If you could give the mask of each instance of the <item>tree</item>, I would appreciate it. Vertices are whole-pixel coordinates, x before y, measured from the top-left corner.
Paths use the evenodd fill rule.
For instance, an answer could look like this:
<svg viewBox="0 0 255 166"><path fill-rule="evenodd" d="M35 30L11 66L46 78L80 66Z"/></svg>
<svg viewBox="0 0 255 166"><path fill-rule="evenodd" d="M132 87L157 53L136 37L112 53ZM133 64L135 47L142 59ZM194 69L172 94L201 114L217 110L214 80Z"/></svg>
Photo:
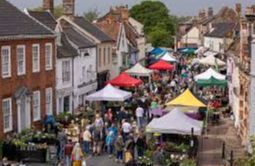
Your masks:
<svg viewBox="0 0 255 166"><path fill-rule="evenodd" d="M160 46L169 47L173 45L173 37L175 34L177 22L174 16L169 15L169 11L165 4L159 1L143 1L143 2L139 4L132 7L130 11L130 16L137 20L143 24L144 24L144 31L147 38L153 45L154 46Z"/></svg>
<svg viewBox="0 0 255 166"><path fill-rule="evenodd" d="M87 12L84 12L83 15L84 18L89 21L92 22L97 19L98 19L98 18L100 14L100 13L97 9L96 7L95 9L91 9Z"/></svg>

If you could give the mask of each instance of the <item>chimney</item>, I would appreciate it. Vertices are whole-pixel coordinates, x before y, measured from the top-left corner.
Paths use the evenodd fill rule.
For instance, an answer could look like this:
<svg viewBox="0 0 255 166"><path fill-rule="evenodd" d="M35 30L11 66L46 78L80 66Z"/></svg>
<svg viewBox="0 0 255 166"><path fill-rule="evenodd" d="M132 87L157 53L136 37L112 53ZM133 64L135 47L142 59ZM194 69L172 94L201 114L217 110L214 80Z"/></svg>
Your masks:
<svg viewBox="0 0 255 166"><path fill-rule="evenodd" d="M242 8L241 3L237 3L235 6L235 10L239 18L241 16Z"/></svg>
<svg viewBox="0 0 255 166"><path fill-rule="evenodd" d="M205 18L206 16L206 12L203 8L203 10L200 10L198 18L200 19L200 20Z"/></svg>
<svg viewBox="0 0 255 166"><path fill-rule="evenodd" d="M121 6L120 8L121 18L123 21L127 21L129 18L129 12L127 4L126 6Z"/></svg>
<svg viewBox="0 0 255 166"><path fill-rule="evenodd" d="M213 8L211 7L209 7L207 13L207 17L212 17L214 13L213 10Z"/></svg>
<svg viewBox="0 0 255 166"><path fill-rule="evenodd" d="M63 15L64 15L70 18L73 18L75 13L75 0L63 0Z"/></svg>
<svg viewBox="0 0 255 166"><path fill-rule="evenodd" d="M43 0L43 9L44 11L48 11L52 13L53 15L54 11L54 0Z"/></svg>

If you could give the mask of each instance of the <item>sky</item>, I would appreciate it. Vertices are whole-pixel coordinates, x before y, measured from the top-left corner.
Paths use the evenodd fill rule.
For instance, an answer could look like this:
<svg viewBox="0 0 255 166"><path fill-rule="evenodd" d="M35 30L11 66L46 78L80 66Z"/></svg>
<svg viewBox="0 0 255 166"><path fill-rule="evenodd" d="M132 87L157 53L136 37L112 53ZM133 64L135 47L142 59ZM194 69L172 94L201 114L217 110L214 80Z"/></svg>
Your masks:
<svg viewBox="0 0 255 166"><path fill-rule="evenodd" d="M180 16L192 16L197 15L197 14L200 9L204 9L209 7L213 7L215 12L216 12L223 6L227 6L234 7L236 2L237 3L242 3L243 8L248 5L255 4L255 0L159 0L163 2L164 2L169 9L172 14ZM103 15L108 11L111 6L121 5L125 5L128 4L129 8L136 4L140 3L143 0L76 0L76 14L81 14L84 12L97 8L101 15ZM31 8L41 6L42 2L42 0L8 0L21 9L27 8ZM55 4L59 4L63 1L61 0L55 0Z"/></svg>

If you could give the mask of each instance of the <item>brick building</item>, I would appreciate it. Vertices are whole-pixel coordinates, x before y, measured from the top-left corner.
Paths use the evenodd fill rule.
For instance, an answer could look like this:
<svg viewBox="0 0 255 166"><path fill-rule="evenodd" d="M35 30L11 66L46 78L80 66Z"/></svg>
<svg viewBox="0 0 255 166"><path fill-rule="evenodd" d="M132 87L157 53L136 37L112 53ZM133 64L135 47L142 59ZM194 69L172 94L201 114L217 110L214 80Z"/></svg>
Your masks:
<svg viewBox="0 0 255 166"><path fill-rule="evenodd" d="M55 34L49 29L20 11L14 6L5 0L0 0L0 20L1 24L0 29L0 48L1 52L0 63L1 64L0 71L1 74L0 79L0 109L1 113L0 116L0 137L4 137L8 132L19 132L34 125L39 127L46 114L53 114L55 111L55 58L56 51L55 46Z"/></svg>

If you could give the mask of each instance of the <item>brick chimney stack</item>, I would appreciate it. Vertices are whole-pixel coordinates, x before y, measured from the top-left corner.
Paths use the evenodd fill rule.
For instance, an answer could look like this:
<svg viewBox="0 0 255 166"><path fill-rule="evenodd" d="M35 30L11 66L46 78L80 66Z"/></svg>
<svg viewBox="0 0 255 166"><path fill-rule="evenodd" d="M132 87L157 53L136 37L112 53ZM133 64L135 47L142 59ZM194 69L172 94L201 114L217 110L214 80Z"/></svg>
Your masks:
<svg viewBox="0 0 255 166"><path fill-rule="evenodd" d="M63 14L68 17L71 18L73 18L75 14L75 0L63 0Z"/></svg>
<svg viewBox="0 0 255 166"><path fill-rule="evenodd" d="M235 6L235 10L239 18L241 16L242 12L242 8L241 3L237 3Z"/></svg>
<svg viewBox="0 0 255 166"><path fill-rule="evenodd" d="M53 15L54 11L54 0L43 0L43 9L44 11L48 11L52 13Z"/></svg>
<svg viewBox="0 0 255 166"><path fill-rule="evenodd" d="M211 7L209 7L207 13L207 17L212 17L214 13L213 10L213 8Z"/></svg>

